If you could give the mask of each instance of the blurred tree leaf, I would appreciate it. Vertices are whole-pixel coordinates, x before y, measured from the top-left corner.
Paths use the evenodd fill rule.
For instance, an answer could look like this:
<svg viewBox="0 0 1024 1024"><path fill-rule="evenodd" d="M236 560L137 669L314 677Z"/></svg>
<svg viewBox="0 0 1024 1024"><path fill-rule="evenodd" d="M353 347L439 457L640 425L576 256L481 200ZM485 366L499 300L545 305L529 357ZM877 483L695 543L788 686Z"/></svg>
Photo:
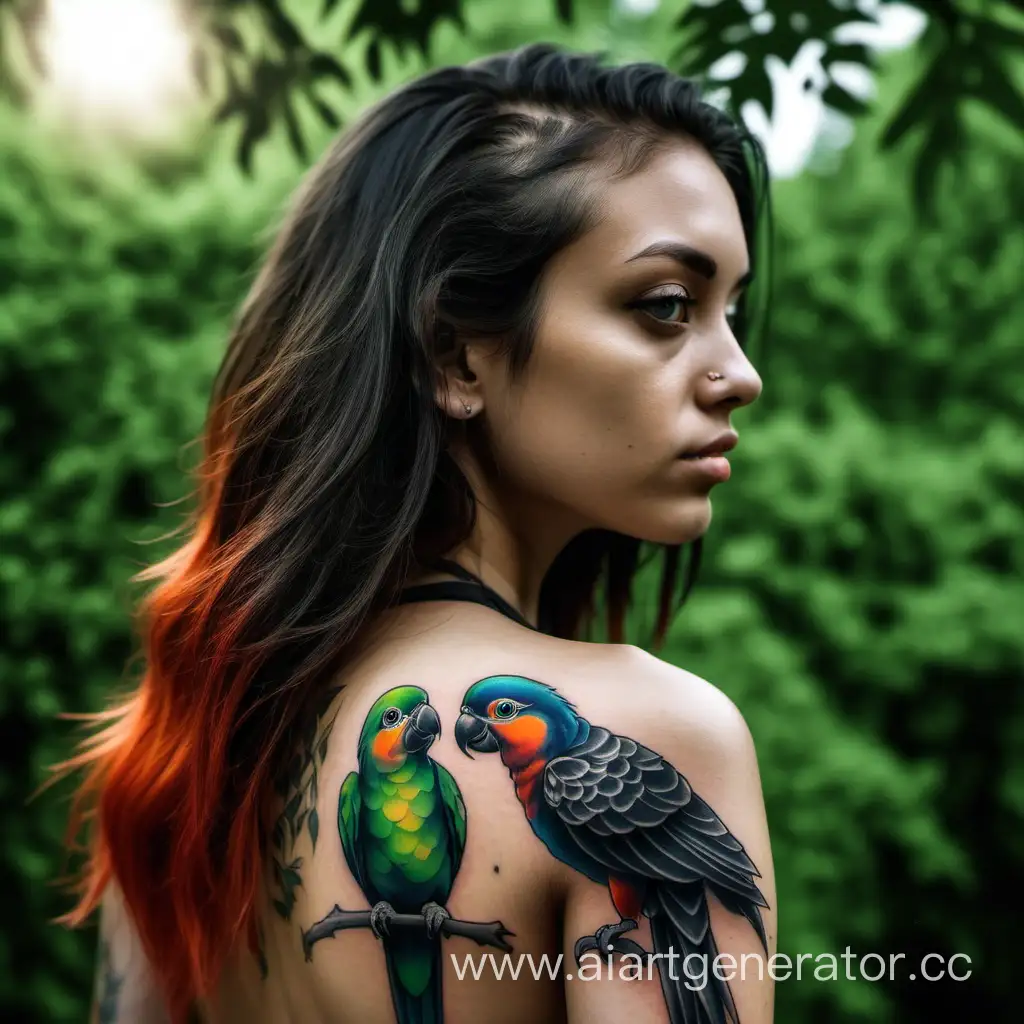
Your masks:
<svg viewBox="0 0 1024 1024"><path fill-rule="evenodd" d="M920 134L922 140L917 151L915 175L917 204L921 214L933 214L937 175L945 164L956 163L962 151L965 130L964 105L973 99L1001 116L1024 135L1024 98L1005 67L1009 52L1024 45L1024 35L1005 23L1006 15L1022 9L1020 3L986 4L982 13L971 12L949 0L913 4L933 17L920 43L931 59L882 134L881 147L889 150L909 135Z"/></svg>
<svg viewBox="0 0 1024 1024"><path fill-rule="evenodd" d="M822 40L828 45L837 29L851 23L875 24L877 16L821 0L813 5L784 0L773 0L762 13L751 15L739 0L721 0L712 6L689 5L675 24L682 38L673 55L676 68L683 73L703 78L709 86L728 85L733 106L738 111L746 101L759 101L771 118L773 110L772 86L766 68L766 59L773 56L788 64L792 62L803 45L810 39ZM831 42L838 52L832 55L827 48L823 64L839 60L874 67L872 52L864 46ZM720 58L739 51L747 57L745 69L735 78L724 82L707 73Z"/></svg>
<svg viewBox="0 0 1024 1024"><path fill-rule="evenodd" d="M822 92L822 99L828 106L852 117L857 117L869 110L869 103L855 96L834 82L830 82Z"/></svg>
<svg viewBox="0 0 1024 1024"><path fill-rule="evenodd" d="M303 95L320 118L333 127L341 124L338 114L312 89L315 82L326 76L349 88L353 74L337 58L351 40L365 37L364 67L374 82L382 80L385 43L403 55L412 49L428 60L431 32L446 20L464 32L466 0L360 0L333 53L313 45L287 10L287 0L179 0L191 23L200 26L192 58L193 73L204 92L216 94L215 121L241 121L237 159L249 173L254 147L281 118L291 146L304 161L307 153L294 100ZM808 39L824 43L822 63L828 79L821 96L826 105L856 118L871 106L841 85L832 74L833 64L851 63L873 71L876 61L874 50L861 43L840 40L849 25L877 25L881 8L863 9L851 0L767 0L764 10L754 14L739 0L700 2L666 0L682 9L674 24L680 38L670 61L678 72L701 77L711 86L727 86L734 110L754 100L772 117L773 92L765 61L772 56L789 65ZM1024 19L1020 0L907 0L930 21L920 43L932 60L883 133L883 148L894 146L909 134L920 135L918 178L929 195L933 190L926 180L955 157L954 139L936 130L971 99L997 111L1024 133L1024 98L1005 68L1006 54L1024 50ZM45 75L45 62L37 41L45 7L43 0L0 0L0 92L21 104L27 89L9 59L8 46L17 36L35 74ZM743 71L727 81L708 73L722 57L739 52L747 58ZM572 0L552 0L552 15L571 24L580 6ZM339 6L338 0L322 0L320 18L329 18Z"/></svg>
<svg viewBox="0 0 1024 1024"><path fill-rule="evenodd" d="M944 165L955 163L962 139L962 107L972 99L1001 114L1024 135L1024 98L1006 69L1007 54L1024 49L1024 32L1021 0L994 0L981 4L966 0L909 0L929 21L918 45L930 55L930 61L882 134L882 148L891 148L909 134L923 137L917 153L918 210L922 213L933 212L929 200L935 193L935 179ZM836 39L853 24L876 25L881 8L863 10L848 0L822 0L812 5L796 0L769 0L761 13L750 14L740 0L722 0L709 6L689 4L675 24L683 37L673 56L677 71L701 77L712 87L727 86L733 108L739 113L744 103L756 100L772 117L772 88L765 62L772 55L789 64L806 41L819 40L825 47L821 62L829 79L820 96L828 106L854 118L866 112L871 105L842 87L831 73L834 63L851 63L873 71L877 63L873 51L863 44ZM707 73L719 59L739 51L747 57L745 68L734 78L722 81Z"/></svg>
<svg viewBox="0 0 1024 1024"><path fill-rule="evenodd" d="M380 43L388 41L403 55L411 48L415 48L424 58L429 58L429 37L435 26L445 20L451 20L460 30L465 31L463 8L465 0L422 0L417 4L409 4L399 0L361 0L348 34L354 38L364 31L369 33L375 53L372 64L368 61L367 69L375 81L380 81L381 69L379 58Z"/></svg>

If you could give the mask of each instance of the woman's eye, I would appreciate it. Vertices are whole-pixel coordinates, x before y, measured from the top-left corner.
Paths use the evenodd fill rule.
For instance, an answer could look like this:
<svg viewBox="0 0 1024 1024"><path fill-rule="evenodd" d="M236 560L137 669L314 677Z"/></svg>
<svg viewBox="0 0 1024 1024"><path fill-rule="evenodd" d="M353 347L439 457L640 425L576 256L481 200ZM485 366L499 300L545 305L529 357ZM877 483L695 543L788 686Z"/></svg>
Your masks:
<svg viewBox="0 0 1024 1024"><path fill-rule="evenodd" d="M634 308L642 309L656 319L664 322L681 324L689 322L689 309L695 302L687 292L671 292L640 300L632 304Z"/></svg>

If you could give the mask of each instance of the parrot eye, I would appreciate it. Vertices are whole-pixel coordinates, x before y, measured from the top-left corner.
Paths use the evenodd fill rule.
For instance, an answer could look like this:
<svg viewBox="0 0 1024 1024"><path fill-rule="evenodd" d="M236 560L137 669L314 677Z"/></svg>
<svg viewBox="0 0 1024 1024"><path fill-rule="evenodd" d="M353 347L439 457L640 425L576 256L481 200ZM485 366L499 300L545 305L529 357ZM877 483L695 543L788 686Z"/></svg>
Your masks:
<svg viewBox="0 0 1024 1024"><path fill-rule="evenodd" d="M493 708L493 716L498 719L507 720L513 718L523 706L511 699L506 698L496 701Z"/></svg>
<svg viewBox="0 0 1024 1024"><path fill-rule="evenodd" d="M402 711L398 708L393 706L386 709L382 716L382 725L386 728L391 728L398 724L402 718Z"/></svg>

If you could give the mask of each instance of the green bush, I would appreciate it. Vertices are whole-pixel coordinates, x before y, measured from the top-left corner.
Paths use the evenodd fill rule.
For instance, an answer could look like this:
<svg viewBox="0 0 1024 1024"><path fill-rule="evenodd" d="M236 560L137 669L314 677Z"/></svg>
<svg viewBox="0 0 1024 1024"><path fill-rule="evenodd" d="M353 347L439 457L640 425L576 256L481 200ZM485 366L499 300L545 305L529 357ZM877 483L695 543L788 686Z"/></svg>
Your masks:
<svg viewBox="0 0 1024 1024"><path fill-rule="evenodd" d="M928 952L970 954L974 975L968 983L779 983L777 1013L780 1020L908 1021L1006 1019L1014 996L1018 923L1006 886L1024 868L1024 701L1019 680L1024 658L1024 407L1022 260L1024 197L1012 184L1020 163L994 125L982 123L955 187L949 182L937 223L916 221L906 160L879 158L869 124L835 176L806 176L777 188L778 261L770 343L760 362L765 395L742 421L733 481L717 496L708 572L674 633L670 656L730 691L745 713L758 745L777 869L782 951L905 953L910 964Z"/></svg>
<svg viewBox="0 0 1024 1024"><path fill-rule="evenodd" d="M129 576L167 547L148 543L179 521L183 508L155 509L182 496L187 486L182 471L193 455L183 447L200 427L210 378L222 351L227 325L257 257L256 234L270 218L269 186L245 187L227 159L208 175L165 189L125 165L85 171L63 166L46 140L6 111L0 111L0 490L0 602L5 635L0 654L0 739L5 755L0 777L4 842L0 847L0 872L15 881L0 909L0 1001L5 1019L84 1020L92 970L92 935L68 932L47 922L69 906L52 884L62 868L60 849L68 788L49 791L26 806L26 796L46 777L45 766L68 755L72 731L55 713L99 708L125 675L131 644L129 611L139 591L128 588Z"/></svg>

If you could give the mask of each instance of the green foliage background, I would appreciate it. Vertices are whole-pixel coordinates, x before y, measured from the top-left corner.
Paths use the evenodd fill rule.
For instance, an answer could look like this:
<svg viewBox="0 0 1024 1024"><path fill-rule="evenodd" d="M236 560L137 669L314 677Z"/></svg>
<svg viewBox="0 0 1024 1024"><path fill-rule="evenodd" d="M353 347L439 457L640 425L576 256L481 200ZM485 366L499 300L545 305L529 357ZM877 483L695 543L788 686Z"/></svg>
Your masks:
<svg viewBox="0 0 1024 1024"><path fill-rule="evenodd" d="M764 398L743 419L733 481L717 497L703 580L662 653L729 691L748 718L758 746L778 876L781 951L821 952L970 954L974 975L964 983L791 981L779 983L777 1019L789 1023L1011 1019L1020 936L1012 890L1024 867L1024 447L1022 443L1024 199L1019 183L1022 137L978 111L960 167L940 178L936 217L922 224L913 211L913 162L908 152L878 154L877 136L893 98L918 69L905 54L886 65L877 112L863 118L837 169L812 171L776 187L777 245L771 339L755 357L765 382ZM229 139L198 128L181 148L146 158L86 157L11 110L0 109L0 616L5 627L0 656L0 873L12 882L0 907L0 1005L4 1019L68 1022L86 1019L94 936L48 925L68 904L56 889L67 787L25 802L52 763L67 754L72 730L55 713L96 708L132 677L129 574L167 549L154 539L180 519L184 477L229 318L247 288L274 219L302 171L277 135L256 151L254 179L239 174ZM603 4L591 3L572 29L557 23L542 0L507 6L481 1L470 7L468 35L444 25L433 40L437 59L448 63L541 37L610 50L617 59L662 59L658 19L609 25ZM423 65L385 53L383 83L358 82L337 104L348 115ZM328 138L311 124L314 155Z"/></svg>

